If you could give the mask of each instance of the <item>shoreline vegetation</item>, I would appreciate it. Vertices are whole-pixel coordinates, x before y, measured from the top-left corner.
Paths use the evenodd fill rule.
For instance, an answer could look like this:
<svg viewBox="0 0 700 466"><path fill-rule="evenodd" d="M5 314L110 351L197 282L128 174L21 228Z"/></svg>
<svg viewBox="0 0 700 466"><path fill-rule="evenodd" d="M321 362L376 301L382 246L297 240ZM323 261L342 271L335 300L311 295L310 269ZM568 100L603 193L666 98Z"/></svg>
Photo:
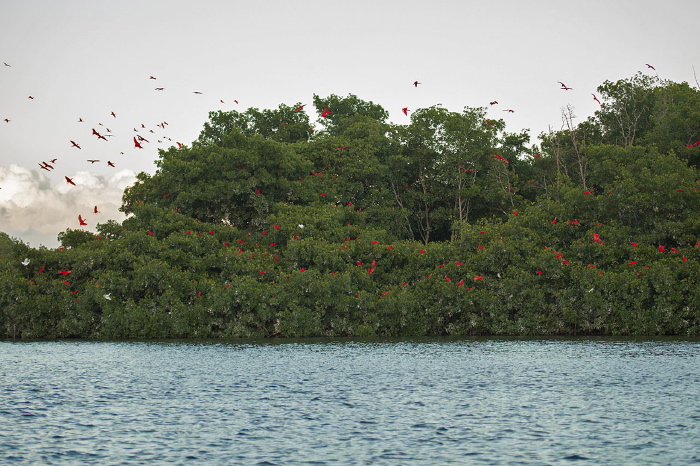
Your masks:
<svg viewBox="0 0 700 466"><path fill-rule="evenodd" d="M122 210L130 216L120 224L112 220L97 226L97 234L76 228L59 233L60 249L33 248L0 232L0 338L29 340L64 338L99 339L432 336L700 336L700 90L639 73L631 78L600 85L600 109L585 121L574 125L573 108L562 109L562 130L539 135L539 144L530 144L529 132L507 133L504 121L487 119L485 108L468 108L456 113L437 105L411 112L409 125L391 125L383 107L354 96L314 96L315 124L300 104L269 110L211 112L198 139L188 146L160 151L156 174L140 173L135 184L124 191Z"/></svg>

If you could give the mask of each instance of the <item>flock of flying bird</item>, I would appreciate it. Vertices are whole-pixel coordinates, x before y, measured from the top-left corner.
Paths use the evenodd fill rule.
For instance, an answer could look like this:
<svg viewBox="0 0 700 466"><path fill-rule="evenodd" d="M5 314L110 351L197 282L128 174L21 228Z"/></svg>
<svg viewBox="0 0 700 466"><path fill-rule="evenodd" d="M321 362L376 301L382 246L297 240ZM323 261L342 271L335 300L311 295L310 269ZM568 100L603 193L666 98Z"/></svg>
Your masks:
<svg viewBox="0 0 700 466"><path fill-rule="evenodd" d="M151 141L142 135L141 130L154 135L154 129L147 128L143 123L133 128L132 138L133 148L138 149L144 149L144 145ZM91 127L91 135L102 141L108 142L113 136L111 129L98 121L97 126L104 128L98 131L95 127ZM55 169L58 158L53 158L48 161L37 162L41 169L49 172ZM70 147L79 150L83 150L77 139L69 139ZM321 118L326 118L333 112L325 107L320 114ZM68 176L64 176L66 183L76 187L74 179ZM156 140L162 144L165 140L173 142L172 137L162 136ZM164 131L168 124L165 120L155 125ZM85 219L79 213L78 220L80 226L87 226ZM574 89L559 81L562 90L568 91ZM104 112L113 119L117 119L117 115L114 111ZM90 164L100 163L101 159L85 159ZM110 160L106 160L107 167L115 168L116 164ZM302 111L307 104L296 106L294 112ZM407 107L402 107L402 113L407 116L411 110ZM416 80L411 85L416 88L423 83ZM155 91L160 92L164 91L166 87L154 87ZM499 104L497 100L491 100L488 105L493 106ZM509 108L502 111L514 114L514 109ZM600 101L596 95L592 94L594 100L600 105ZM484 123L495 126L491 120L486 119ZM178 149L184 146L179 142L174 142ZM29 100L36 100L35 95L28 95ZM81 117L76 121L82 124L86 121ZM4 118L4 123L11 123L11 118ZM649 69L656 70L651 64L645 64ZM192 91L196 95L202 95L202 91ZM501 156L494 155L505 162L509 162ZM156 80L156 76L149 76L149 80ZM5 67L11 67L9 63L3 62ZM98 213L97 205L92 212ZM223 99L219 99L219 103L225 103ZM118 154L124 155L123 151ZM234 99L235 104L239 102Z"/></svg>

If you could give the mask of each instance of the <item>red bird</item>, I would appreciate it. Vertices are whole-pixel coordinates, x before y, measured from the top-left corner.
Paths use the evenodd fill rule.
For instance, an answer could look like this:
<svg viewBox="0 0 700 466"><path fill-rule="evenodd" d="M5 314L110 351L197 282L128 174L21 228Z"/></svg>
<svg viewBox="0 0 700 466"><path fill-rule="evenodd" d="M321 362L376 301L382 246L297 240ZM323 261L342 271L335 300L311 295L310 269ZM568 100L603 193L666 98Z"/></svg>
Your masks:
<svg viewBox="0 0 700 466"><path fill-rule="evenodd" d="M327 118L330 113L332 113L329 109L325 108L324 108L322 112L321 117L325 119L326 118Z"/></svg>
<svg viewBox="0 0 700 466"><path fill-rule="evenodd" d="M93 164L100 161L101 160L93 159L88 159L87 161Z"/></svg>
<svg viewBox="0 0 700 466"><path fill-rule="evenodd" d="M77 147L78 149L82 149L81 148L75 141L71 140L72 147Z"/></svg>
<svg viewBox="0 0 700 466"><path fill-rule="evenodd" d="M599 242L604 245L606 244L600 239L599 234L595 233L593 233L593 239L595 242Z"/></svg>
<svg viewBox="0 0 700 466"><path fill-rule="evenodd" d="M78 217L79 222L81 226L86 226L87 224L84 220L80 214Z"/></svg>
<svg viewBox="0 0 700 466"><path fill-rule="evenodd" d="M600 104L598 105L602 105L601 103L595 94L592 94L594 100L598 103Z"/></svg>
<svg viewBox="0 0 700 466"><path fill-rule="evenodd" d="M99 138L97 139L102 139L106 141L107 141L107 139L93 128L92 129L92 134L97 136Z"/></svg>
<svg viewBox="0 0 700 466"><path fill-rule="evenodd" d="M73 179L66 176L65 177L66 182L70 184L75 186L75 182L74 184Z"/></svg>
<svg viewBox="0 0 700 466"><path fill-rule="evenodd" d="M502 110L510 113L514 113L514 110L510 109L505 109L507 110Z"/></svg>
<svg viewBox="0 0 700 466"><path fill-rule="evenodd" d="M116 117L116 116L115 112L112 111L111 114L115 119Z"/></svg>
<svg viewBox="0 0 700 466"><path fill-rule="evenodd" d="M297 112L303 110L304 108L307 104L302 104L304 105L301 105L294 109L294 112Z"/></svg>
<svg viewBox="0 0 700 466"><path fill-rule="evenodd" d="M491 100L490 105L494 105L498 104L498 101L492 101Z"/></svg>
<svg viewBox="0 0 700 466"><path fill-rule="evenodd" d="M500 160L504 161L505 163L509 163L509 161L502 156L497 154L493 154L493 156Z"/></svg>
<svg viewBox="0 0 700 466"><path fill-rule="evenodd" d="M413 85L415 86L413 87L418 87L419 84L423 84L417 81L414 81Z"/></svg>
<svg viewBox="0 0 700 466"><path fill-rule="evenodd" d="M62 270L64 271L59 271L58 273L64 276L65 276L71 273L71 271L69 270Z"/></svg>
<svg viewBox="0 0 700 466"><path fill-rule="evenodd" d="M654 67L652 65L648 64L646 64L647 67L655 71L656 71Z"/></svg>
<svg viewBox="0 0 700 466"><path fill-rule="evenodd" d="M6 118L2 121L6 121L4 122L8 123L10 122L10 120Z"/></svg>
<svg viewBox="0 0 700 466"><path fill-rule="evenodd" d="M113 167L115 167L114 163L113 163L110 161L107 162L108 166Z"/></svg>
<svg viewBox="0 0 700 466"><path fill-rule="evenodd" d="M138 141L136 137L133 138L135 148L143 148L139 141Z"/></svg>
<svg viewBox="0 0 700 466"><path fill-rule="evenodd" d="M93 214L94 212L95 214L99 213L98 208L97 206L94 206Z"/></svg>
<svg viewBox="0 0 700 466"><path fill-rule="evenodd" d="M404 107L403 109L402 107L402 111L407 117L409 110L407 107Z"/></svg>
<svg viewBox="0 0 700 466"><path fill-rule="evenodd" d="M574 89L567 86L563 83L562 82L558 82L560 85L561 83L561 89L566 90L572 90Z"/></svg>

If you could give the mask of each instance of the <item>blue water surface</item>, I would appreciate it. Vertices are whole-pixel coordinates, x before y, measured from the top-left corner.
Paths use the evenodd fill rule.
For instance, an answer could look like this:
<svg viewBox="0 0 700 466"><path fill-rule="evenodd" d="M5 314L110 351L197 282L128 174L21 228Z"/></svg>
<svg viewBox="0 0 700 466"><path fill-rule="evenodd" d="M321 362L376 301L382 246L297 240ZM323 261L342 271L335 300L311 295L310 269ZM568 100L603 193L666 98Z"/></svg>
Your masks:
<svg viewBox="0 0 700 466"><path fill-rule="evenodd" d="M312 340L241 342L0 342L0 463L5 464L422 464L563 464L583 461L592 464L700 464L700 345L699 341L580 339L573 340L481 339L453 340L417 339L413 340Z"/></svg>

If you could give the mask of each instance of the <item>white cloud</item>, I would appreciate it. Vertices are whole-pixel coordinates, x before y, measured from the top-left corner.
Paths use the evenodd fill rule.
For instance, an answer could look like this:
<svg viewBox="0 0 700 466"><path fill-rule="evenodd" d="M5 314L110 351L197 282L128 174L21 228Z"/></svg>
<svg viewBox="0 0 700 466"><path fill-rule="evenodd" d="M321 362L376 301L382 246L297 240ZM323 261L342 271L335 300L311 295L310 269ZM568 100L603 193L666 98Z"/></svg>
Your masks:
<svg viewBox="0 0 700 466"><path fill-rule="evenodd" d="M124 189L135 182L135 173L130 170L122 170L109 177L96 175L86 171L80 171L71 177L76 185L67 184L64 178L50 172L45 174L35 170L13 164L8 167L0 167L0 230L35 247L41 246L58 247L57 234L69 228L74 229L83 228L93 232L97 223L104 223L110 219L121 221L126 217L119 210ZM81 228L77 215L82 215L89 225ZM98 206L98 214L94 213L94 206Z"/></svg>

